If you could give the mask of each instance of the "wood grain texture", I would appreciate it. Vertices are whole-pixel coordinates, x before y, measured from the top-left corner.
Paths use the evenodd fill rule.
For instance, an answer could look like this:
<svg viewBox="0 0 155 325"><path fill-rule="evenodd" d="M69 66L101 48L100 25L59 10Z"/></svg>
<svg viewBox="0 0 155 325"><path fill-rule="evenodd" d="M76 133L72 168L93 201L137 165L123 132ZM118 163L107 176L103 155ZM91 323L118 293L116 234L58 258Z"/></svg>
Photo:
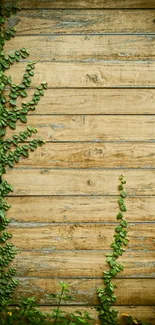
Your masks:
<svg viewBox="0 0 155 325"><path fill-rule="evenodd" d="M5 49L8 53L12 53L14 48L21 48L26 46L30 51L30 59L37 61L53 61L55 62L60 61L64 62L69 61L92 62L103 60L155 60L155 36L149 35L144 36L144 35L135 36L133 35L107 35L79 36L81 35L73 36L53 36L49 35L47 36L30 36L17 37L6 43Z"/></svg>
<svg viewBox="0 0 155 325"><path fill-rule="evenodd" d="M35 169L13 169L7 171L7 181L13 185L15 189L14 194L19 196L24 195L95 195L118 195L118 178L122 172L119 168L117 171L116 169L110 170L106 169L100 170L73 170L69 169L63 170L57 170L43 169L39 170ZM134 170L129 169L125 171L125 178L127 179L128 187L128 195L137 196L144 196L155 195L155 170L138 170L140 169Z"/></svg>
<svg viewBox="0 0 155 325"><path fill-rule="evenodd" d="M154 22L155 14L155 10L151 9L152 10L108 10L103 10L36 10L28 10L22 11L15 17L10 18L9 26L17 26L17 30L18 34L23 35L27 35L56 34L96 34L100 34L107 33L105 34L116 33L129 33L136 34L140 33L147 34L155 34L155 26ZM141 19L137 19L138 16Z"/></svg>
<svg viewBox="0 0 155 325"><path fill-rule="evenodd" d="M134 141L154 141L155 137L155 116L111 116L95 115L97 116L74 115L44 115L40 116L29 116L28 120L28 124L38 129L38 133L35 135L42 138L46 141L55 142L81 141L82 142L89 141L94 142L113 141ZM11 130L12 129L8 129L8 136L12 136L13 133L23 131L24 127L23 123L19 122L16 132Z"/></svg>
<svg viewBox="0 0 155 325"><path fill-rule="evenodd" d="M87 87L85 88L90 88L123 87L154 87L155 83L155 62L153 61L148 62L142 61L103 61L99 63L94 62L80 63L73 62L68 63L58 62L41 62L36 65L36 70L35 75L32 80L32 87L37 85L41 82L45 80L48 84L49 88L58 88L63 87L68 88L72 87L79 88ZM20 83L26 68L26 62L20 62L19 64L12 66L11 71L12 71L13 79L12 77L14 83ZM9 72L6 73L9 75Z"/></svg>
<svg viewBox="0 0 155 325"><path fill-rule="evenodd" d="M145 114L154 114L155 104L155 89L126 89L120 88L122 89L50 89L46 90L45 95L37 105L36 114L57 114L55 115L64 114L74 115L79 114L96 114L114 114L116 115L121 114L126 115L131 114L135 115L136 114L140 115ZM31 100L34 90L30 89L28 91L28 100L30 99ZM21 100L19 97L17 102L20 107L21 104ZM30 111L29 114L35 114L35 112Z"/></svg>
<svg viewBox="0 0 155 325"><path fill-rule="evenodd" d="M131 315L135 318L137 317L137 318L147 322L150 321L152 325L155 325L155 307L151 306L116 306L116 308L118 311L118 315L119 323L122 325L124 324L124 319L122 315L127 313ZM81 312L88 311L89 313L96 321L95 325L100 325L100 321L99 323L97 312L95 308L93 307L83 307L81 306L77 308L77 306L65 306L65 311L68 312L73 312L76 310L80 310ZM41 310L46 312L50 312L55 307L49 306L50 307L41 306Z"/></svg>
<svg viewBox="0 0 155 325"><path fill-rule="evenodd" d="M9 182L14 184L15 188L14 194L19 196L24 195L96 195L117 195L117 188L118 178L120 174L120 170L110 170L106 169L100 170L89 170L89 172L86 170L72 170L68 169L60 171L61 170L41 169L43 170L29 169L16 169L15 171L9 169L7 179ZM154 170L145 170L145 178L143 177L144 171L142 170L132 170L128 169L125 173L126 177L128 180L128 194L133 196L137 195L146 196L155 194L154 191L155 190L154 183ZM34 179L36 181L33 183Z"/></svg>
<svg viewBox="0 0 155 325"><path fill-rule="evenodd" d="M28 0L20 0L20 6L23 8L51 8L49 9L56 8L66 8L64 9L71 8L80 8L78 9L85 8L93 8L91 9L100 8L155 8L155 5L154 0L148 0L150 1L144 0L140 0L142 1L136 0L107 0L82 0L78 1L68 0L51 0L53 1L47 0L32 0L31 2Z"/></svg>
<svg viewBox="0 0 155 325"><path fill-rule="evenodd" d="M115 222L118 209L117 197L96 197L98 196L90 197L92 196L84 197L80 196L80 197L34 197L9 197L8 201L13 207L8 211L8 217L13 219L12 221L24 223L31 222L35 222L36 224L41 222L50 223L60 222L64 223L75 222ZM139 197L141 198L133 197L127 197L126 200L127 211L125 215L127 220L131 222L153 222L155 219L155 209L154 207L155 201L154 197Z"/></svg>
<svg viewBox="0 0 155 325"><path fill-rule="evenodd" d="M154 143L130 143L107 143L103 144L95 143L48 143L45 146L38 148L34 154L30 154L29 159L22 158L20 162L15 166L22 168L26 167L33 168L100 168L154 168L155 164L155 157L154 153L155 145Z"/></svg>
<svg viewBox="0 0 155 325"><path fill-rule="evenodd" d="M155 301L154 290L154 279L115 279L114 283L118 286L116 290L116 294L118 298L116 303L119 305L139 306L143 305L147 306L154 306ZM59 283L61 279L33 278L20 278L20 284L17 289L16 297L22 294L24 289L25 296L30 296L35 295L38 302L42 305L52 305L52 299L48 299L48 294L55 292L59 289ZM96 292L97 287L101 286L104 280L98 279L67 279L67 283L70 284L71 294L75 300L69 304L73 305L95 305L99 303ZM62 279L64 282L66 279Z"/></svg>
<svg viewBox="0 0 155 325"><path fill-rule="evenodd" d="M41 251L23 252L17 255L13 264L18 269L17 276L43 277L47 277L51 278L56 277L69 277L69 278L82 276L87 277L103 277L103 270L107 270L106 255L107 251L91 251L62 251L64 252L59 251L47 252ZM155 277L155 252L151 251L145 252L140 250L135 252L128 251L118 260L125 266L124 270L119 276L124 277L151 278Z"/></svg>
<svg viewBox="0 0 155 325"><path fill-rule="evenodd" d="M114 229L115 225L113 224L96 223L76 224L46 224L42 223L40 224L32 223L22 224L24 225L12 223L10 226L11 233L13 234L13 242L19 249L26 250L38 250L42 249L47 251L60 250L94 250L109 249L111 243L113 239ZM128 227L130 241L129 244L129 250L154 250L154 237L155 225L152 223L145 224L141 224L131 223Z"/></svg>

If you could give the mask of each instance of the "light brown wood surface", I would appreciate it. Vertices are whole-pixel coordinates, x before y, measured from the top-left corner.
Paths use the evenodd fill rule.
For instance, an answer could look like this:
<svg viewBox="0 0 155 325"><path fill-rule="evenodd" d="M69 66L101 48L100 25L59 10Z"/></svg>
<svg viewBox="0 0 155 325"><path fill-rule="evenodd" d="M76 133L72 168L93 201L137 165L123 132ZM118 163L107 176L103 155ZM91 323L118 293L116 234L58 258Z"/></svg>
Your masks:
<svg viewBox="0 0 155 325"><path fill-rule="evenodd" d="M51 0L53 1L47 0L31 0L31 2L28 0L20 0L20 6L23 8L51 8L49 9L56 8L69 8L67 9L74 8L101 8L151 8L155 8L155 5L154 0L114 0L84 0L77 1L71 0Z"/></svg>
<svg viewBox="0 0 155 325"><path fill-rule="evenodd" d="M139 36L131 35L99 35L88 36L90 35L83 36L79 35L75 36L69 36L67 35L63 36L59 35L55 36L44 36L30 36L17 37L6 44L6 50L8 53L12 53L14 49L25 47L25 43L30 52L30 59L37 61L55 61L53 62L62 61L69 61L92 62L103 60L149 60L155 60L155 36L149 35L144 36L140 35ZM42 45L40 48L40 42Z"/></svg>
<svg viewBox="0 0 155 325"><path fill-rule="evenodd" d="M100 34L107 33L105 34L116 33L128 33L137 34L141 33L146 34L155 34L155 22L154 24L155 11L154 9L146 10L108 10L103 10L31 10L23 10L19 12L17 16L10 19L9 26L17 26L18 31L18 35L36 35L51 34L49 35L58 34Z"/></svg>
<svg viewBox="0 0 155 325"><path fill-rule="evenodd" d="M70 222L78 222L82 223L93 222L115 222L118 209L118 202L117 204L118 197L93 196L71 196L73 197L65 196L47 196L33 197L35 196L25 197L9 197L8 202L13 206L8 212L8 217L17 222L22 223L35 222L36 224L41 222L50 223L60 222L61 223L66 224ZM153 222L155 218L154 201L154 197L127 197L126 201L127 211L125 214L127 220L131 222L137 222L142 223L149 222Z"/></svg>
<svg viewBox="0 0 155 325"><path fill-rule="evenodd" d="M148 62L142 61L104 61L99 63L94 62L78 63L73 62L68 63L58 62L43 62L37 63L36 68L36 72L35 76L32 80L32 87L37 85L45 80L48 84L49 88L59 88L63 87L67 88L80 87L92 88L121 87L154 87L155 83L155 61ZM25 73L26 64L22 62L12 67L13 81L15 83L20 83L22 80L23 73Z"/></svg>
<svg viewBox="0 0 155 325"><path fill-rule="evenodd" d="M99 115L95 116L86 115L75 115L77 116L69 115L44 115L40 116L29 116L28 120L28 124L38 129L38 132L35 137L42 137L45 141L56 142L80 141L84 142L87 141L92 142L115 141L154 141L155 137L155 130L154 126L155 120L155 116L103 116ZM23 123L18 123L17 131L13 131L10 129L8 129L8 137L16 132L21 132L24 127Z"/></svg>
<svg viewBox="0 0 155 325"><path fill-rule="evenodd" d="M79 251L52 251L44 250L40 249L39 251L25 251L18 254L15 260L14 265L16 267L21 266L18 269L17 274L18 276L43 277L70 277L68 278L77 277L103 277L103 270L107 270L108 267L106 261L106 257L107 251L103 249L99 251L94 250L86 251L85 250ZM145 278L149 278L154 277L155 273L153 269L155 265L155 252L149 251L137 250L139 251L128 251L120 258L120 262L125 266L124 271L117 277Z"/></svg>
<svg viewBox="0 0 155 325"><path fill-rule="evenodd" d="M50 89L46 90L45 95L38 104L37 107L36 112L29 112L29 114L42 114L40 115L49 114L57 114L55 115L64 114L72 115L81 114L86 114L91 115L104 114L127 115L131 114L135 115L150 114L154 114L155 106L155 89L122 89L97 89L86 89ZM30 89L28 91L28 99L25 99L24 102L26 102L33 97L34 90ZM17 101L19 108L22 101L19 97Z"/></svg>
<svg viewBox="0 0 155 325"><path fill-rule="evenodd" d="M29 159L22 158L20 162L15 166L22 168L26 167L43 168L109 168L113 168L113 166L120 168L154 168L155 164L155 157L153 154L155 147L155 143L140 143L142 142L134 143L129 142L123 143L96 143L47 143L43 146L37 149L34 154L30 154Z"/></svg>
<svg viewBox="0 0 155 325"><path fill-rule="evenodd" d="M20 249L25 250L29 250L46 249L47 251L54 250L92 250L109 249L112 241L114 232L115 224L108 223L108 224L101 223L71 224L49 224L44 223L38 224L34 223L30 223L23 225L17 223L10 226L10 229L13 235L13 241L16 246ZM154 250L154 235L155 227L153 223L143 224L140 225L135 223L131 223L128 227L129 235L130 239L129 248L131 250Z"/></svg>
<svg viewBox="0 0 155 325"><path fill-rule="evenodd" d="M148 306L154 306L155 301L154 290L152 283L152 279L116 279L112 282L117 285L116 294L118 297L117 304L120 305L139 306L143 305ZM64 279L58 278L53 279L49 278L35 278L20 278L20 285L18 288L17 297L22 293L24 288L25 295L29 296L32 291L36 295L38 302L42 305L52 305L52 299L48 299L48 294L58 291L59 287L59 282ZM73 305L95 305L99 303L96 292L97 288L102 285L103 281L102 279L89 279L84 278L80 279L65 279L68 284L70 284L71 294L74 299L70 304Z"/></svg>
<svg viewBox="0 0 155 325"><path fill-rule="evenodd" d="M81 169L77 170L65 169L60 170L44 169L10 169L7 174L7 181L14 185L14 194L19 196L24 195L91 195L96 197L96 195L118 195L118 179L123 170L118 169L108 170L110 169L97 170L93 169L89 170ZM134 169L128 169L124 171L128 184L127 189L128 195L137 196L144 196L155 195L155 169L146 170Z"/></svg>

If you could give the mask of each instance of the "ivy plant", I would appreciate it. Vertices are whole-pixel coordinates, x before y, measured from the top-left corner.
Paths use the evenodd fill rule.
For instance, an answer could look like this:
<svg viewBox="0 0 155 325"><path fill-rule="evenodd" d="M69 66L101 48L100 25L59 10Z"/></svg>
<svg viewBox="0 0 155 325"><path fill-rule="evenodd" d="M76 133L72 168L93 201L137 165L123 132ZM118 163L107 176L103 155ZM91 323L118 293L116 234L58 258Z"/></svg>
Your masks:
<svg viewBox="0 0 155 325"><path fill-rule="evenodd" d="M5 73L14 63L18 63L22 59L27 59L29 52L27 49L23 48L17 50L7 55L4 50L5 42L15 36L15 28L6 29L6 23L10 16L16 13L20 8L16 5L12 5L8 7L0 5L0 233L0 279L0 311L11 302L12 296L19 282L15 278L16 271L15 268L10 266L16 254L16 248L10 241L11 233L6 230L10 221L6 216L6 211L11 207L6 198L13 190L13 186L7 182L4 176L8 167L13 168L15 163L18 163L22 157L28 157L30 152L35 150L38 146L42 146L45 142L40 138L36 138L29 141L28 140L33 134L37 133L37 129L29 126L19 133L15 132L18 121L26 124L29 111L34 111L39 101L44 94L44 90L47 89L47 82L42 82L35 90L31 100L26 102L24 100L28 95L27 91L31 84L31 79L34 74L35 63L31 61L27 63L25 72L22 80L20 84L16 84L12 82L12 78ZM12 136L7 138L7 129L12 129ZM19 108L17 104L18 97L23 99L22 103Z"/></svg>
<svg viewBox="0 0 155 325"><path fill-rule="evenodd" d="M127 209L125 204L126 192L124 188L124 184L126 184L126 180L122 174L120 177L120 183L118 188L120 193L120 196L118 202L120 210L117 215L117 221L119 221L119 225L116 226L115 230L114 239L111 244L112 252L109 254L107 254L107 262L109 266L109 270L104 271L104 287L98 288L98 296L100 300L100 304L97 309L99 313L99 317L101 324L112 325L118 325L118 311L111 307L116 301L116 296L114 293L116 286L111 280L120 272L124 269L123 265L117 261L118 257L122 255L125 250L124 246L128 246L127 227L127 222L124 217L124 213Z"/></svg>

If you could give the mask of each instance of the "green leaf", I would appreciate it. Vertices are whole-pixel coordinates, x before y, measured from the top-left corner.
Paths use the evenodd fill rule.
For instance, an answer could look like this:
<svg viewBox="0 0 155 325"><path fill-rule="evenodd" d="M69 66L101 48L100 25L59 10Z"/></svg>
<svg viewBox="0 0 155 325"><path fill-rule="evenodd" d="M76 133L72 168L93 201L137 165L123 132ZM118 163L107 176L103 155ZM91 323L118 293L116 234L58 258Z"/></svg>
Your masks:
<svg viewBox="0 0 155 325"><path fill-rule="evenodd" d="M13 122L9 122L9 125L11 129L16 129L16 124Z"/></svg>
<svg viewBox="0 0 155 325"><path fill-rule="evenodd" d="M20 84L19 86L18 84L18 88L21 89L25 89L26 88L24 84Z"/></svg>
<svg viewBox="0 0 155 325"><path fill-rule="evenodd" d="M44 96L44 90L41 90L39 91L40 95Z"/></svg>
<svg viewBox="0 0 155 325"><path fill-rule="evenodd" d="M123 217L123 213L121 212L120 211L117 215L117 219L122 219Z"/></svg>
<svg viewBox="0 0 155 325"><path fill-rule="evenodd" d="M12 99L9 101L12 106L16 106L16 101Z"/></svg>
<svg viewBox="0 0 155 325"><path fill-rule="evenodd" d="M29 75L31 76L34 76L34 71L29 71Z"/></svg>
<svg viewBox="0 0 155 325"><path fill-rule="evenodd" d="M20 94L22 97L27 97L27 95L26 91L21 91Z"/></svg>
<svg viewBox="0 0 155 325"><path fill-rule="evenodd" d="M9 167L13 168L14 164L13 161L8 160L10 161L8 161Z"/></svg>
<svg viewBox="0 0 155 325"><path fill-rule="evenodd" d="M20 118L21 122L26 123L27 122L27 118L26 115L20 115Z"/></svg>
<svg viewBox="0 0 155 325"><path fill-rule="evenodd" d="M13 92L12 91L9 95L11 98L16 99L17 97L17 93Z"/></svg>
<svg viewBox="0 0 155 325"><path fill-rule="evenodd" d="M121 221L121 226L126 227L127 227L127 221L125 219Z"/></svg>
<svg viewBox="0 0 155 325"><path fill-rule="evenodd" d="M28 151L24 150L23 149L22 155L26 157L29 157Z"/></svg>

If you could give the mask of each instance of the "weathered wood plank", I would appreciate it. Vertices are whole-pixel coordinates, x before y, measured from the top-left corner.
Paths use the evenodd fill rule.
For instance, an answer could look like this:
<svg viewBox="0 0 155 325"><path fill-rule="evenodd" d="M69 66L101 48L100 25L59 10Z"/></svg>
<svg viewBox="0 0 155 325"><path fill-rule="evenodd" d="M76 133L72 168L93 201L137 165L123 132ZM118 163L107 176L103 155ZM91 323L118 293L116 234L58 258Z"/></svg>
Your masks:
<svg viewBox="0 0 155 325"><path fill-rule="evenodd" d="M38 134L37 132L36 137L42 137L44 140L52 142L57 142L61 141L65 142L72 141L83 141L81 142L90 141L94 142L111 141L150 141L155 139L155 116L124 116L120 115L116 116L104 116L98 115L94 116L76 115L75 116L71 115L44 115L40 116L29 116L28 120L28 124L38 129ZM10 136L14 133L23 131L24 127L23 123L19 122L17 129L15 132L8 128L8 136Z"/></svg>
<svg viewBox="0 0 155 325"><path fill-rule="evenodd" d="M108 267L106 261L106 255L107 251L68 251L64 252L58 251L49 252L35 251L30 252L23 252L17 255L13 264L17 269L17 276L44 277L77 277L81 276L88 277L103 277L103 270L106 270ZM142 251L130 252L132 251L123 254L123 256L118 260L123 263L124 267L124 271L118 276L125 277L135 277L139 278L142 277L151 278L155 277L155 251Z"/></svg>
<svg viewBox="0 0 155 325"><path fill-rule="evenodd" d="M33 169L19 169L13 170L11 169L7 171L7 181L15 186L14 194L19 196L24 195L95 195L118 195L118 179L122 171L121 169L115 170L117 169L110 170L106 169L102 170L73 170L69 169L63 170L57 170L43 169L39 170ZM133 170L129 169L125 171L125 176L127 180L127 184L128 195L136 196L137 195L144 196L155 195L155 170L141 170L137 169Z"/></svg>
<svg viewBox="0 0 155 325"><path fill-rule="evenodd" d="M142 61L103 61L99 63L94 62L80 63L73 62L68 63L60 62L41 62L36 65L36 71L35 75L32 80L32 87L38 84L44 80L48 83L49 88L57 87L55 88L66 87L64 88L73 87L87 88L112 87L155 87L155 62L153 61L148 62ZM20 83L26 67L26 62L20 62L19 64L15 65L11 68L14 83ZM6 73L9 75L9 72Z"/></svg>
<svg viewBox="0 0 155 325"><path fill-rule="evenodd" d="M81 9L90 8L94 9L97 8L155 8L155 5L154 0L148 0L150 1L144 0L140 0L142 1L136 0L125 0L127 1L121 0L95 0L97 1L91 0L82 0L78 1L68 0L51 0L53 1L47 0L32 0L31 2L28 0L20 0L20 6L23 8L50 8L48 9L57 8L66 8L64 9L71 8L77 8Z"/></svg>
<svg viewBox="0 0 155 325"><path fill-rule="evenodd" d="M154 16L155 14L153 9L147 10L108 10L103 10L36 10L23 10L15 17L10 18L9 26L17 26L17 30L18 34L27 35L27 34L31 35L52 34L99 34L108 33L106 34L115 33L129 33L136 34L141 33L148 34L150 33L155 34L154 21ZM138 16L141 19L137 19Z"/></svg>
<svg viewBox="0 0 155 325"><path fill-rule="evenodd" d="M50 89L46 90L45 96L40 101L37 106L36 114L67 114L71 115L82 114L116 114L114 115L123 114L125 115L130 114L136 115L135 114L143 115L141 114L154 114L155 102L155 93L154 89L129 89L131 90L120 88L122 89L90 89ZM34 90L30 89L28 92L28 100L32 98ZM18 99L18 105L20 106L22 100ZM29 114L35 114L35 112L30 111Z"/></svg>
<svg viewBox="0 0 155 325"><path fill-rule="evenodd" d="M25 47L29 48L30 52L30 59L37 61L55 61L53 62L62 61L64 62L69 61L80 61L84 62L87 61L91 62L103 60L155 60L155 36L147 35L146 36L142 35L137 36L131 35L112 35L100 36L96 35L90 36L79 36L81 35L73 36L52 36L30 36L17 37L9 42L7 42L5 48L8 53L12 53L14 49Z"/></svg>
<svg viewBox="0 0 155 325"><path fill-rule="evenodd" d="M65 223L72 222L115 222L118 209L117 197L80 197L75 197L9 197L8 201L13 206L7 213L8 218L12 218L15 222L33 222L37 223L42 222L61 222ZM127 211L125 215L128 221L133 222L150 222L155 220L155 201L154 197L142 197L138 198L134 197L127 197L126 200Z"/></svg>
<svg viewBox="0 0 155 325"><path fill-rule="evenodd" d="M117 302L118 305L127 305L131 306L133 305L138 306L142 305L149 306L153 306L155 302L154 289L154 279L115 279L114 283L118 286L116 290ZM59 283L61 279L33 278L20 278L20 284L16 291L16 297L23 295L23 291L25 292L25 296L30 296L35 295L38 302L42 305L52 305L52 299L48 299L48 294L59 291ZM98 279L65 279L62 280L70 284L71 294L75 299L69 303L72 305L95 305L99 303L96 292L97 287L102 285L103 281Z"/></svg>
<svg viewBox="0 0 155 325"><path fill-rule="evenodd" d="M147 322L149 321L153 325L155 325L155 307L151 306L117 306L115 307L118 311L118 318L121 325L125 324L124 323L124 320L122 314L126 314L127 313L131 315L135 318L137 318ZM96 309L92 307L86 307L78 306L80 307L74 306L65 306L65 308L62 307L62 310L66 309L65 310L65 311L71 313L76 311L74 310L79 310L82 312L83 312L87 311L96 321L95 325L99 325L100 323L98 319L98 315ZM51 312L51 309L52 311L54 307L41 306L41 310L47 312Z"/></svg>
<svg viewBox="0 0 155 325"><path fill-rule="evenodd" d="M36 250L45 249L45 251L62 250L92 250L109 249L113 238L115 224L96 223L90 224L89 223L83 224L43 224L30 223L22 224L16 224L14 223L10 225L11 232L13 236L12 242L20 249L25 250ZM136 223L128 225L129 236L130 240L129 245L129 250L154 250L154 236L155 226L153 223L143 224Z"/></svg>
<svg viewBox="0 0 155 325"><path fill-rule="evenodd" d="M115 167L120 168L154 168L155 164L155 155L153 155L154 150L155 146L154 143L107 143L103 144L95 143L48 143L44 146L36 150L35 154L30 154L29 159L24 158L15 166L21 168L25 167L42 168L111 168Z"/></svg>

